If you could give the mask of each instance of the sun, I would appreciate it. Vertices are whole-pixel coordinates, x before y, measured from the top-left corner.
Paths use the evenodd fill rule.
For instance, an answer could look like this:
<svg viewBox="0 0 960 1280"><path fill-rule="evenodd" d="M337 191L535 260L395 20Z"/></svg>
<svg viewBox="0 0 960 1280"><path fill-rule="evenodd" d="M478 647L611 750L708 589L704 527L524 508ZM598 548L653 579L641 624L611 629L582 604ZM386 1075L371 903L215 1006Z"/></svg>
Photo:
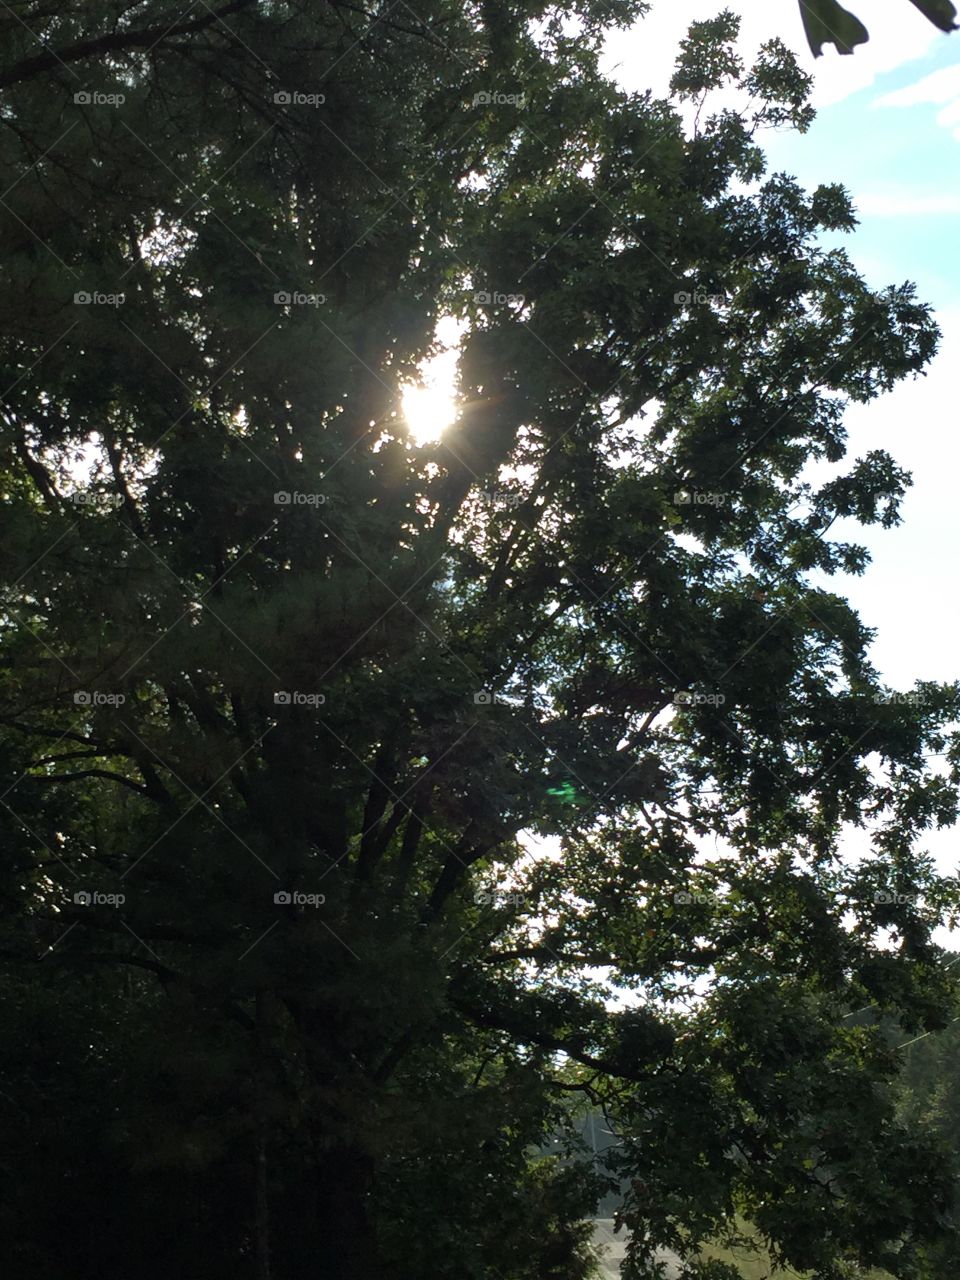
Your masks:
<svg viewBox="0 0 960 1280"><path fill-rule="evenodd" d="M438 442L444 431L453 421L457 412L455 400L450 391L441 386L428 384L424 385L409 385L403 389L401 401L402 409L412 440L416 446L420 447Z"/></svg>
<svg viewBox="0 0 960 1280"><path fill-rule="evenodd" d="M402 387L401 406L411 439L416 448L437 443L445 430L456 420L459 409L457 394L457 371L464 328L463 323L454 317L443 316L436 325L434 353L420 364L417 370L417 381L408 383Z"/></svg>

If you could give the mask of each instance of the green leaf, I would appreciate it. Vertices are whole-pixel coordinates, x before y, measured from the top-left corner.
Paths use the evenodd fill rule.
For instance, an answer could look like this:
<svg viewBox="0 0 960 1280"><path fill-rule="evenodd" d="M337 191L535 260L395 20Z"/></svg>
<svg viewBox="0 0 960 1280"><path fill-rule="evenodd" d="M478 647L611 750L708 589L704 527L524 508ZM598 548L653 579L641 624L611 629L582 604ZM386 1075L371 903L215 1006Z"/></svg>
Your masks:
<svg viewBox="0 0 960 1280"><path fill-rule="evenodd" d="M943 31L948 32L957 28L956 18L957 12L955 5L949 0L912 0L913 4L936 26Z"/></svg>
<svg viewBox="0 0 960 1280"><path fill-rule="evenodd" d="M814 56L821 56L824 43L833 43L842 55L852 55L855 45L867 42L869 38L868 31L856 17L847 11L835 0L800 0L800 8L807 39Z"/></svg>

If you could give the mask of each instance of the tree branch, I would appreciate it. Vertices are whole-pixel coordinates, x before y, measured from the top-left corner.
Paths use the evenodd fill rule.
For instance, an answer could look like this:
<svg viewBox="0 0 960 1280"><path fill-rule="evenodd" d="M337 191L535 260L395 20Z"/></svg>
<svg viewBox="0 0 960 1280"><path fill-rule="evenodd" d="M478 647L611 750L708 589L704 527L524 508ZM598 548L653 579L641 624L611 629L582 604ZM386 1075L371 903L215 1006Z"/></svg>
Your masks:
<svg viewBox="0 0 960 1280"><path fill-rule="evenodd" d="M125 49L150 48L161 41L207 28L225 17L255 5L258 0L231 0L216 10L209 10L197 18L174 26L163 24L126 32L113 32L76 42L58 50L53 49L20 61L0 74L0 90L65 65L104 53L121 51Z"/></svg>
<svg viewBox="0 0 960 1280"><path fill-rule="evenodd" d="M149 788L122 775L109 770L95 769L88 769L61 774L45 774L31 775L35 781L43 783L50 782L69 782L85 778L95 777L118 782L126 786L139 794L152 798Z"/></svg>

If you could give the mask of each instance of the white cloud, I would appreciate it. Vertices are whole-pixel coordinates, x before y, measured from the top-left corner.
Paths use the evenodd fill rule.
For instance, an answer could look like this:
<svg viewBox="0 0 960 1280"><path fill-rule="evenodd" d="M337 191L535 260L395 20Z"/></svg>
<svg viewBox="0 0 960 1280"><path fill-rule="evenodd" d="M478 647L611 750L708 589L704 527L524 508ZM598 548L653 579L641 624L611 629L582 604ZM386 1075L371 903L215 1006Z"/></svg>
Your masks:
<svg viewBox="0 0 960 1280"><path fill-rule="evenodd" d="M941 105L942 109L937 113L936 122L943 128L950 130L955 138L960 142L960 64L937 71L902 89L883 96L871 105L878 108L908 108L920 105Z"/></svg>
<svg viewBox="0 0 960 1280"><path fill-rule="evenodd" d="M880 108L901 108L924 104L937 104L949 102L960 95L960 64L939 70L908 86L880 97L872 106Z"/></svg>
<svg viewBox="0 0 960 1280"><path fill-rule="evenodd" d="M858 213L865 217L932 216L960 214L960 193L916 194L909 192L865 193L854 197L854 204Z"/></svg>

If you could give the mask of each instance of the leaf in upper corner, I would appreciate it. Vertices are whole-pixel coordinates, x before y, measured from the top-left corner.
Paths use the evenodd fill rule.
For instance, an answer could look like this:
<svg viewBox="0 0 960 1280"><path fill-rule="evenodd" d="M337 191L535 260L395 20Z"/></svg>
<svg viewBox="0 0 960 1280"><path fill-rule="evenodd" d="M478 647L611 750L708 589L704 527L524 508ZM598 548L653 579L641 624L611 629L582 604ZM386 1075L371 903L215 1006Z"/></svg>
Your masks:
<svg viewBox="0 0 960 1280"><path fill-rule="evenodd" d="M936 26L942 30L948 32L957 28L956 18L957 12L955 5L949 0L912 0L913 4Z"/></svg>
<svg viewBox="0 0 960 1280"><path fill-rule="evenodd" d="M852 54L856 45L866 42L869 38L868 31L856 17L847 11L835 0L800 0L800 8L807 39L814 56L821 56L824 43L833 43L842 55Z"/></svg>

